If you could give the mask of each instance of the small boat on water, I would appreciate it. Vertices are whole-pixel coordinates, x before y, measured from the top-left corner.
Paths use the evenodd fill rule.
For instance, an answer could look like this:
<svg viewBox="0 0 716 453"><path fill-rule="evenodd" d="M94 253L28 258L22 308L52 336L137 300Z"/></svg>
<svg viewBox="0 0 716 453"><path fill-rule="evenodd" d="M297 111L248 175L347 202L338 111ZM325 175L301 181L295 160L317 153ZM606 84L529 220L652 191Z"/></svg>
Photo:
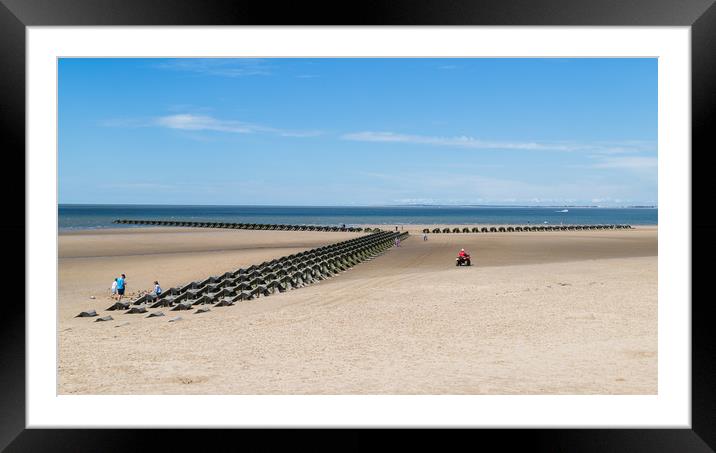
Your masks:
<svg viewBox="0 0 716 453"><path fill-rule="evenodd" d="M554 212L565 213L570 211L567 209L562 209L564 210L556 211Z"/></svg>

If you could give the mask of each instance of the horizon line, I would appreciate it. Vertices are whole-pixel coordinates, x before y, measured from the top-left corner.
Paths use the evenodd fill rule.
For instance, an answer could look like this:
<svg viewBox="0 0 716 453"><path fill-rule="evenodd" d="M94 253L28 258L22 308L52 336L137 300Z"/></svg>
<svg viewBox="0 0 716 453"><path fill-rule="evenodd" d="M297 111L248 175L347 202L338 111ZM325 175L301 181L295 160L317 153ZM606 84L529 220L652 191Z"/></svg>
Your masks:
<svg viewBox="0 0 716 453"><path fill-rule="evenodd" d="M525 208L640 208L658 208L658 204L641 203L617 205L579 204L557 204L553 205L543 204L536 205L522 204L475 204L471 203L455 204L428 204L424 203L404 204L384 204L362 205L302 205L298 204L294 205L282 204L182 204L160 203L58 203L58 206L142 206L191 207L285 207L308 208L324 207L351 208L402 207L502 207Z"/></svg>

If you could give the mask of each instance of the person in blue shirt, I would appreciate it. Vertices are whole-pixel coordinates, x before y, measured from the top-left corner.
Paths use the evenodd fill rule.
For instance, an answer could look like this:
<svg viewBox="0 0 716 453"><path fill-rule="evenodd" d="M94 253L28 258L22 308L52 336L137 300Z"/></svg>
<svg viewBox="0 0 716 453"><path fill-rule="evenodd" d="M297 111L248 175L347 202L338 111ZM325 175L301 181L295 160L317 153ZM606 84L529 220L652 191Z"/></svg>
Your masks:
<svg viewBox="0 0 716 453"><path fill-rule="evenodd" d="M161 295L162 290L160 286L158 281L155 281L154 284L154 288L153 292L155 296L157 296Z"/></svg>
<svg viewBox="0 0 716 453"><path fill-rule="evenodd" d="M121 273L121 277L117 279L117 292L119 295L118 301L121 301L126 289L126 275Z"/></svg>

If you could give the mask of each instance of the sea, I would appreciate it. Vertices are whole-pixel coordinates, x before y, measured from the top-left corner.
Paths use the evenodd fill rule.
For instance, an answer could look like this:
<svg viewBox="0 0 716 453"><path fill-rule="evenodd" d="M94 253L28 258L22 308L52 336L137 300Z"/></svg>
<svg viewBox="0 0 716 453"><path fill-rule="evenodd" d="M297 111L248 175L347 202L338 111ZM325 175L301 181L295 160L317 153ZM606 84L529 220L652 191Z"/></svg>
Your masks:
<svg viewBox="0 0 716 453"><path fill-rule="evenodd" d="M553 225L566 224L610 224L657 225L658 209L654 207L607 208L603 207L541 207L489 206L421 206L334 207L328 206L218 206L138 205L60 204L58 208L58 227L60 231L111 228L135 228L140 226L111 223L117 219L160 220L315 225L356 226L368 224L389 225L433 224L438 225L463 224L520 225L533 224Z"/></svg>

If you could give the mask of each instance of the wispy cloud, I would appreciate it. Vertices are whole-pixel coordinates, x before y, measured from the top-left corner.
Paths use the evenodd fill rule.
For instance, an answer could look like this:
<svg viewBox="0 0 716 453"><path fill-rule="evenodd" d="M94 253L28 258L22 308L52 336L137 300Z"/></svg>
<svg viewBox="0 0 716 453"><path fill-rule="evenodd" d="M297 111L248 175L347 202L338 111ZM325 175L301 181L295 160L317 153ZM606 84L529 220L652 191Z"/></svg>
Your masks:
<svg viewBox="0 0 716 453"><path fill-rule="evenodd" d="M538 182L475 174L461 175L431 171L406 174L367 172L361 174L367 179L374 181L374 185L380 187L384 193L401 193L402 197L394 197L393 201L429 199L438 204L478 204L482 203L495 204L548 204L553 205L581 203L596 199L602 200L604 204L613 204L619 201L627 202L632 200L624 195L634 191L628 184L608 181L594 176L587 181L579 177L569 178L560 181ZM420 185L415 185L415 181L420 181Z"/></svg>
<svg viewBox="0 0 716 453"><path fill-rule="evenodd" d="M487 141L468 136L456 136L450 137L401 134L390 132L382 132L364 131L353 133L344 134L341 138L345 140L369 142L380 142L416 144L486 150L520 150L553 151L588 151L609 154L614 154L644 151L649 148L648 142L631 141L620 143L581 143L559 142L533 142L511 141Z"/></svg>
<svg viewBox="0 0 716 453"><path fill-rule="evenodd" d="M160 126L172 129L193 130L204 130L239 133L250 133L260 131L264 128L260 126L233 120L219 120L209 116L188 114L175 114L156 118L155 123Z"/></svg>
<svg viewBox="0 0 716 453"><path fill-rule="evenodd" d="M393 203L398 204L410 205L431 204L436 204L436 200L432 198L401 198L392 200Z"/></svg>
<svg viewBox="0 0 716 453"><path fill-rule="evenodd" d="M658 159L655 157L629 156L625 157L616 157L602 158L600 162L594 164L591 166L595 168L616 169L645 170L652 170L657 168L658 163Z"/></svg>
<svg viewBox="0 0 716 453"><path fill-rule="evenodd" d="M182 114L175 114L159 117L154 119L154 124L158 126L173 129L193 131L213 131L244 134L259 133L267 133L287 137L313 137L321 134L321 131L305 130L287 130L235 120L229 120L219 119L206 115Z"/></svg>
<svg viewBox="0 0 716 453"><path fill-rule="evenodd" d="M190 58L188 59L175 59L167 60L155 65L155 67L168 70L188 72L203 75L207 75L229 77L263 76L272 74L272 68L264 59L242 58L214 58L198 59Z"/></svg>
<svg viewBox="0 0 716 453"><path fill-rule="evenodd" d="M533 142L499 142L479 140L468 136L443 137L435 136L409 135L390 132L378 132L366 131L346 134L341 137L346 140L370 142L384 142L397 143L420 144L478 149L527 149L531 150L540 149L549 149L570 150L570 148L560 145L555 145L555 147L546 147L541 144Z"/></svg>

